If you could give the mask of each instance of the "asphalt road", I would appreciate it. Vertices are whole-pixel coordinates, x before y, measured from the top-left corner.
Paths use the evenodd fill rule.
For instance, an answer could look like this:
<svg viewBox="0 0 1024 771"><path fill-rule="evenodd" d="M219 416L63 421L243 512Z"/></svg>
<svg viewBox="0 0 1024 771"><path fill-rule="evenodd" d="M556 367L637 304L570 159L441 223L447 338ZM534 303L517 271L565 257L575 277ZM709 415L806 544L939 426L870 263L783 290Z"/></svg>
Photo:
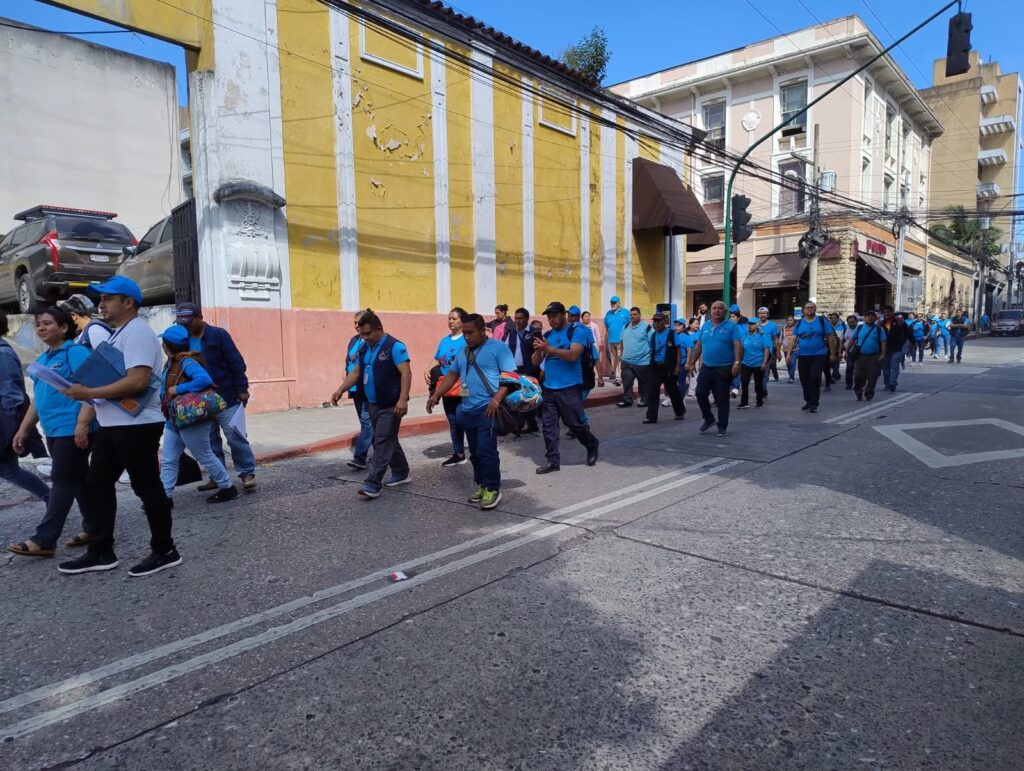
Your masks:
<svg viewBox="0 0 1024 771"><path fill-rule="evenodd" d="M600 464L588 469L580 446L564 441L562 472L539 478L532 471L544 456L539 437L502 443L505 499L498 510L482 513L464 502L472 484L470 468L441 469L448 447L438 435L408 441L415 482L368 503L355 498L360 476L343 468L344 454L314 456L262 468L258 493L211 509L195 491L178 492L175 531L185 564L147 579L129 579L126 566L145 554L148 535L137 503L124 491L118 533L122 570L64 577L51 562L0 556L0 768L167 769L383 768L550 769L583 768L1020 768L1024 746L1024 342L972 340L960 366L934 361L906 371L899 391L862 404L841 388L825 395L818 415L800 412L799 385L771 383L767 409L734 412L728 439L697 435L697 409L690 399L687 420L642 427L640 409L600 408L590 416L603 445ZM1 491L0 536L6 543L28 535L41 507ZM394 584L387 575L398 568L411 578Z"/></svg>

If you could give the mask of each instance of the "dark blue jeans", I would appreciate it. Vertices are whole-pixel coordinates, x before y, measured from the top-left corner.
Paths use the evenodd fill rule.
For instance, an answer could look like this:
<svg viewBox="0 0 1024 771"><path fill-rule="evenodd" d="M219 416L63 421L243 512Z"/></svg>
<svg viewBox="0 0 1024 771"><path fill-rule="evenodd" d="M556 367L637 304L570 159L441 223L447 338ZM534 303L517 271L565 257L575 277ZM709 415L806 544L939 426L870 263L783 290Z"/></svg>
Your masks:
<svg viewBox="0 0 1024 771"><path fill-rule="evenodd" d="M715 422L715 417L712 412L709 395L713 393L716 402L717 412L717 426L724 431L728 425L730 409L730 390L733 380L732 369L731 365L719 366L710 366L706 364L699 371L695 391L695 396L703 418L704 422Z"/></svg>
<svg viewBox="0 0 1024 771"><path fill-rule="evenodd" d="M461 425L457 416L457 412L460 406L462 401L461 397L456 396L452 397L446 396L442 396L442 403L449 425L453 454L462 456L465 452L464 437L464 429Z"/></svg>
<svg viewBox="0 0 1024 771"><path fill-rule="evenodd" d="M583 403L581 385L558 389L544 389L542 407L543 432L547 460L549 464L560 465L560 447L559 418L566 425L580 443L589 450L597 447L598 441L582 419Z"/></svg>
<svg viewBox="0 0 1024 771"><path fill-rule="evenodd" d="M501 485L499 452L497 445L497 429L494 420L486 415L486 406L469 411L461 403L457 408L456 418L461 429L465 434L474 475L474 482L488 490L499 490Z"/></svg>
<svg viewBox="0 0 1024 771"><path fill-rule="evenodd" d="M949 357L950 361L955 360L959 362L961 360L965 339L964 337L951 336L950 339Z"/></svg>

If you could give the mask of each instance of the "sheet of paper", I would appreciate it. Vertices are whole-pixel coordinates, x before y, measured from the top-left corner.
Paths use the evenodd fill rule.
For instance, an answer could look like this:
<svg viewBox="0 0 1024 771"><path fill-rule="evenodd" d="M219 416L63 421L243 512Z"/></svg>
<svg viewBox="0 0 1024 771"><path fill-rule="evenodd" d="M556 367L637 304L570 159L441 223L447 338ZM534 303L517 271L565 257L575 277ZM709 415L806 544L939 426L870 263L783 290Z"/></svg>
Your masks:
<svg viewBox="0 0 1024 771"><path fill-rule="evenodd" d="M229 422L229 426L237 431L242 437L247 438L245 410L244 406L240 405Z"/></svg>
<svg viewBox="0 0 1024 771"><path fill-rule="evenodd" d="M38 380L43 382L49 385L55 389L62 392L70 388L72 384L66 379L53 369L44 366L38 363L31 363L26 368L26 373Z"/></svg>

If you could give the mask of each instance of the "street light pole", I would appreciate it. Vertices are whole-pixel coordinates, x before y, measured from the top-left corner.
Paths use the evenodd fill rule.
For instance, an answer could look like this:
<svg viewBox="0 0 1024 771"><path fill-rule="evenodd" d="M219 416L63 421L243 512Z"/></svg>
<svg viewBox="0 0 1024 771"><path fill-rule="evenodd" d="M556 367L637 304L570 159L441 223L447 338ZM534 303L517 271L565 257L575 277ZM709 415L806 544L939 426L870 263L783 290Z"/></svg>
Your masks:
<svg viewBox="0 0 1024 771"><path fill-rule="evenodd" d="M862 72L955 5L960 9L962 0L952 0L928 18L844 78L838 81L831 87L806 105L802 111L776 126L753 143L740 157L730 174L725 193L725 236L723 271L723 299L727 307L731 304L730 287L732 244L731 202L735 179L741 167L754 150L789 124L807 112L812 107L836 91L846 83Z"/></svg>

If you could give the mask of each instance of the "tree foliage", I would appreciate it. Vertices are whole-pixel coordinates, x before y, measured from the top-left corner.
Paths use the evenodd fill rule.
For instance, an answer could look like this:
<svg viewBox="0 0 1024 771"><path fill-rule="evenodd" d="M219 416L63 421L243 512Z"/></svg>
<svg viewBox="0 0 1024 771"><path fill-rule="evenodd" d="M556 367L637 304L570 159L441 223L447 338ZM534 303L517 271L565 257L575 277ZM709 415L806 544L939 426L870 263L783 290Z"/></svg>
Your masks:
<svg viewBox="0 0 1024 771"><path fill-rule="evenodd" d="M934 230L937 236L970 252L974 260L986 267L995 267L999 265L997 257L1001 249L1000 244L1001 230L986 227L980 218L969 215L961 205L947 209L948 223L936 226Z"/></svg>
<svg viewBox="0 0 1024 771"><path fill-rule="evenodd" d="M592 31L585 36L577 43L567 48L561 56L561 61L568 67L585 78L599 84L604 78L611 55L608 49L608 37L601 27L595 26Z"/></svg>

